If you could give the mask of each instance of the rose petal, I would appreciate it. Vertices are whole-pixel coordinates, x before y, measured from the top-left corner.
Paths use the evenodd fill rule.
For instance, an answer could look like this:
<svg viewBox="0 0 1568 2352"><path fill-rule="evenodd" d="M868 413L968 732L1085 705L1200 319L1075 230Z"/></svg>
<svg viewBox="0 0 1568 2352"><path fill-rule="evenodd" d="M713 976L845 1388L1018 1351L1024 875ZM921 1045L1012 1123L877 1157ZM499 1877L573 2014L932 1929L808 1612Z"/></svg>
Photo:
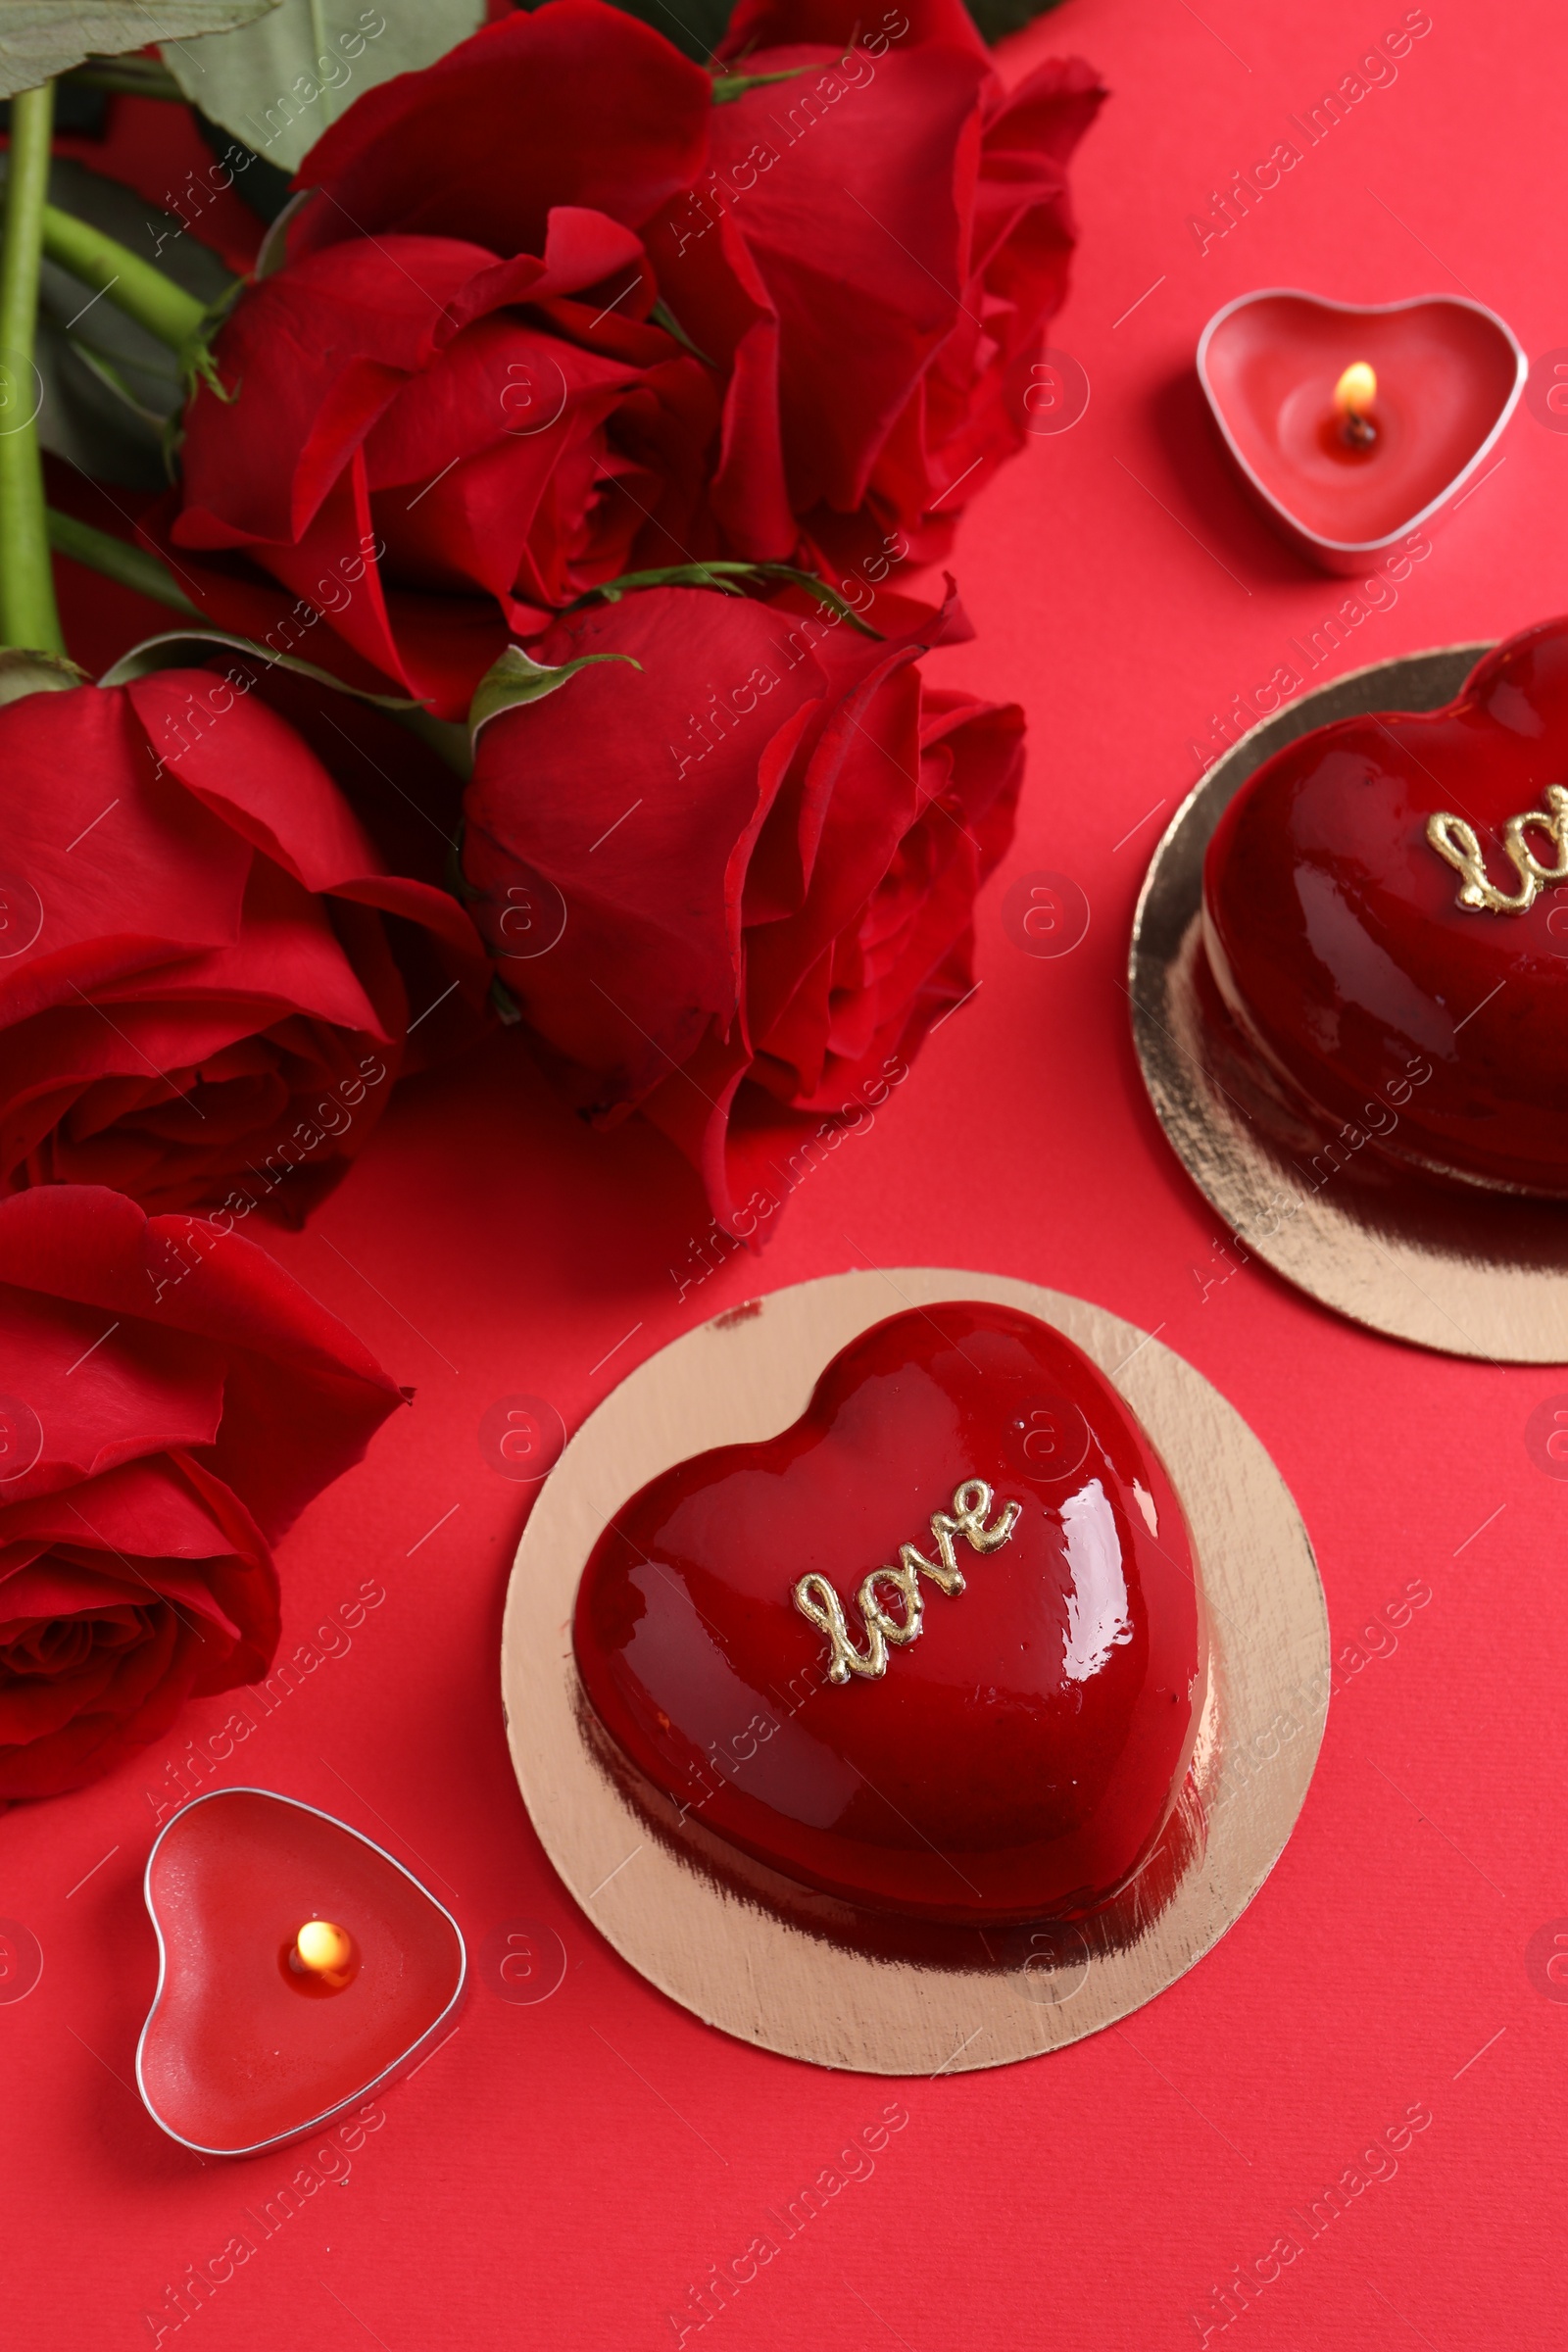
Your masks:
<svg viewBox="0 0 1568 2352"><path fill-rule="evenodd" d="M355 234L400 230L475 236L498 253L540 252L550 211L563 205L590 208L636 227L700 171L710 100L708 77L654 31L597 0L555 0L547 10L509 16L457 46L418 75L405 75L367 91L308 154L295 184L324 189L290 236L291 254ZM407 131L417 122L419 170L410 172Z"/></svg>
<svg viewBox="0 0 1568 2352"><path fill-rule="evenodd" d="M128 1343L170 1366L169 1379L188 1383L200 1374L205 1408L212 1398L215 1359L222 1366L222 1412L215 1440L180 1434L180 1444L203 1444L203 1461L244 1499L262 1531L273 1541L312 1494L359 1457L374 1429L401 1401L401 1394L349 1331L314 1303L267 1253L232 1231L194 1243L191 1219L145 1216L133 1203L106 1189L44 1186L0 1202L0 1283L76 1302L129 1327ZM46 1492L61 1481L41 1464L40 1475L17 1482L19 1494ZM89 1345L106 1327L93 1315L66 1315ZM42 1421L55 1394L46 1387L37 1418Z"/></svg>

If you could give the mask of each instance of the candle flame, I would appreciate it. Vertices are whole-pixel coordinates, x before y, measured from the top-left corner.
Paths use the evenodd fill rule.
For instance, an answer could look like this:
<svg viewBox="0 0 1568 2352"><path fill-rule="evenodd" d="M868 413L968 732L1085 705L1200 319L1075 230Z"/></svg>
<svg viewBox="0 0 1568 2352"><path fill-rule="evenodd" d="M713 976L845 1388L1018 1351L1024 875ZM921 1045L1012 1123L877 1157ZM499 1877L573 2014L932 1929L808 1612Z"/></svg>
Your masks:
<svg viewBox="0 0 1568 2352"><path fill-rule="evenodd" d="M1344 416L1362 416L1369 411L1377 396L1377 378L1373 368L1367 363L1357 361L1347 368L1336 384L1334 396L1336 409Z"/></svg>
<svg viewBox="0 0 1568 2352"><path fill-rule="evenodd" d="M342 1928L331 1922L312 1919L299 1930L294 1948L303 1969L317 1975L329 1976L343 1972L354 1954L351 1939Z"/></svg>

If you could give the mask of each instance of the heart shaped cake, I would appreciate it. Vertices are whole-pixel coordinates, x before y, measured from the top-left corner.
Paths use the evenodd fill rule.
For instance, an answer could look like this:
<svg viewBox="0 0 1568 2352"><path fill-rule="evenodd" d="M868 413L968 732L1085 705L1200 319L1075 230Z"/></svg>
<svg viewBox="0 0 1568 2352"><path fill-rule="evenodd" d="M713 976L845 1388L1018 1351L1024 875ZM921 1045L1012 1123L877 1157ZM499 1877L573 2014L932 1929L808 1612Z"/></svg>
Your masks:
<svg viewBox="0 0 1568 2352"><path fill-rule="evenodd" d="M150 2113L173 2136L207 2154L243 2155L311 2131L399 2073L447 2025L464 1989L466 1954L455 1921L403 1867L363 1837L316 1809L260 1789L218 1789L183 1808L162 1832L149 1858L145 1893L163 1952L160 1984L137 2049L137 2077ZM301 1970L296 1944L308 1923L326 1923L344 1940L346 1967Z"/></svg>
<svg viewBox="0 0 1568 2352"><path fill-rule="evenodd" d="M1553 1198L1568 1198L1568 618L1525 630L1481 661L1454 703L1433 713L1390 713L1343 720L1302 736L1257 769L1230 804L1208 847L1203 883L1203 947L1222 1003L1271 1070L1352 1144L1430 1176Z"/></svg>
<svg viewBox="0 0 1568 2352"><path fill-rule="evenodd" d="M985 1923L1082 1917L1114 1897L1152 1853L1187 1772L1207 1667L1200 1604L1181 1503L1148 1439L1105 1376L1064 1336L1014 1308L963 1300L899 1314L865 1332L828 1363L801 1419L768 1442L719 1448L671 1468L635 1494L602 1535L580 1579L573 1639L584 1694L616 1752L674 1807L677 1823L799 1886L869 1910L933 1922Z"/></svg>

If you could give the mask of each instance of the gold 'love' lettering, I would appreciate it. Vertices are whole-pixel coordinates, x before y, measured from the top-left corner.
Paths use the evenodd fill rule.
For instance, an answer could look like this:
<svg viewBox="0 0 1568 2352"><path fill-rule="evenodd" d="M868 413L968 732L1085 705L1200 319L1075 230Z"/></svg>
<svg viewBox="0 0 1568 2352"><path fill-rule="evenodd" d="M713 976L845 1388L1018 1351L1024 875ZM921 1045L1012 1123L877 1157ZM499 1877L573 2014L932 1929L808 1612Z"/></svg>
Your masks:
<svg viewBox="0 0 1568 2352"><path fill-rule="evenodd" d="M1544 886L1568 882L1568 790L1556 783L1544 788L1545 807L1509 817L1503 828L1503 847L1516 871L1520 888L1512 894L1497 888L1489 875L1479 838L1470 823L1450 812L1437 812L1429 818L1426 829L1427 842L1463 877L1456 904L1470 911L1526 912ZM1531 827L1547 836L1555 851L1555 862L1547 866L1535 855L1525 836Z"/></svg>
<svg viewBox="0 0 1568 2352"><path fill-rule="evenodd" d="M854 1676L880 1679L887 1671L889 1645L903 1646L918 1639L923 1629L923 1596L917 1580L923 1575L948 1596L962 1592L966 1581L956 1556L955 1540L961 1535L975 1552L990 1553L1009 1539L1023 1507L1016 1500L1004 1503L996 1520L987 1525L994 1495L987 1482L974 1477L960 1484L954 1495L953 1514L933 1513L930 1523L937 1558L927 1558L911 1543L900 1546L899 1567L878 1567L863 1579L856 1595L866 1639L863 1651L853 1642L841 1596L826 1577L815 1572L802 1576L792 1589L798 1611L829 1637L828 1680L843 1686ZM899 1603L897 1615L882 1596L884 1592Z"/></svg>

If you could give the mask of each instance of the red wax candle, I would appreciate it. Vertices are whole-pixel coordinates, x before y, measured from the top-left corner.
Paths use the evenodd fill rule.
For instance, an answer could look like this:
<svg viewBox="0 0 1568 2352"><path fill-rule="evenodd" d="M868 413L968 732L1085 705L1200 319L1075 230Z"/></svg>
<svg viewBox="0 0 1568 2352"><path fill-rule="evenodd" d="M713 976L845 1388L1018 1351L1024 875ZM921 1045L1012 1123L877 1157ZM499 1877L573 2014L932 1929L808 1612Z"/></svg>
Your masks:
<svg viewBox="0 0 1568 2352"><path fill-rule="evenodd" d="M1350 573L1372 564L1386 549L1452 504L1487 457L1517 403L1527 372L1526 357L1505 323L1479 303L1443 295L1384 306L1339 305L1294 291L1248 293L1216 314L1200 339L1197 370L1222 437L1251 494L1289 540L1328 570ZM1345 431L1345 407L1335 397L1348 368L1359 362L1375 372L1377 390L1367 415L1374 436L1360 447Z"/></svg>
<svg viewBox="0 0 1568 2352"><path fill-rule="evenodd" d="M168 2132L205 2154L249 2154L309 2132L382 2085L447 2030L464 1988L466 1953L455 1921L402 1866L369 1841L322 1812L265 1790L221 1789L187 1806L160 1834L148 1861L145 1896L161 1945L161 1981L137 2049L137 2076L148 2110Z"/></svg>

